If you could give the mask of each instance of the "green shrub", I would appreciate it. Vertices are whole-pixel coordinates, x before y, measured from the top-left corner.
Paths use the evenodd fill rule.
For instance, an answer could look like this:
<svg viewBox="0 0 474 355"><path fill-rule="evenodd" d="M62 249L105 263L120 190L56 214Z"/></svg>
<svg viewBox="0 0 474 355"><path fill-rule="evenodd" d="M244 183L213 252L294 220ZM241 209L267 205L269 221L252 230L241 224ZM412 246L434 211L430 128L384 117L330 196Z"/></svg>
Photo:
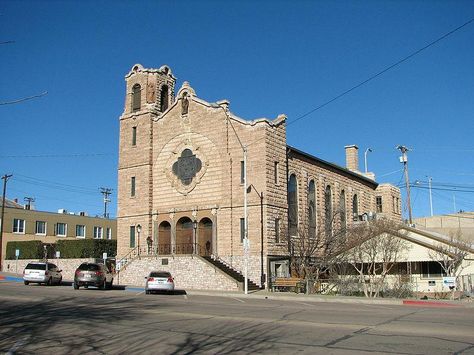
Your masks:
<svg viewBox="0 0 474 355"><path fill-rule="evenodd" d="M34 240L30 241L11 241L7 243L6 254L6 259L12 260L16 259L16 249L19 249L20 251L19 259L42 259L44 256L44 252L43 243L38 240Z"/></svg>
<svg viewBox="0 0 474 355"><path fill-rule="evenodd" d="M117 250L116 240L88 239L84 239L80 240L61 240L57 241L56 247L56 251L60 251L60 258L102 258L104 252L107 253L108 257L112 257L116 256L116 248Z"/></svg>

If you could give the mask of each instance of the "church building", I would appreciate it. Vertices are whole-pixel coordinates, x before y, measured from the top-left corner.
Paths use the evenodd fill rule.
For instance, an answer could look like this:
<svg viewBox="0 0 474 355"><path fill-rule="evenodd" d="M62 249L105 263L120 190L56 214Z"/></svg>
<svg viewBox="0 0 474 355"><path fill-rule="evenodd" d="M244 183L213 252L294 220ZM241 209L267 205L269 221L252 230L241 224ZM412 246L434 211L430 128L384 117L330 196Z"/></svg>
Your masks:
<svg viewBox="0 0 474 355"><path fill-rule="evenodd" d="M119 164L118 169L117 259L122 281L143 283L143 277L151 270L167 270L174 276L177 288L242 289L242 278L247 264L248 277L254 287L264 287L273 276L289 274L288 238L304 228L309 234L328 227L335 211L341 211L336 223L343 225L380 215L401 221L400 189L388 184L378 184L371 173L365 174L359 171L357 145L345 146L346 167L339 166L287 145L286 136L286 116L282 114L275 118L243 119L231 112L229 101L222 100L211 103L200 99L186 80L177 90L175 77L168 66L148 70L137 63L126 76L125 108L120 118ZM249 257L245 263L246 249Z"/></svg>

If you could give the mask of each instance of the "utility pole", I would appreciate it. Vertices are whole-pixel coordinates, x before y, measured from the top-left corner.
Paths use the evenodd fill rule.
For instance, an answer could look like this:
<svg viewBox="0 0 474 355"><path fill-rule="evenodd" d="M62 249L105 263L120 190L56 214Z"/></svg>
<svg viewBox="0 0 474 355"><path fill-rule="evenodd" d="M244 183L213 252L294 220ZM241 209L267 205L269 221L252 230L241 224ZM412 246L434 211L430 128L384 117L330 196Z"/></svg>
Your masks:
<svg viewBox="0 0 474 355"><path fill-rule="evenodd" d="M7 182L10 177L12 177L12 175L4 174L6 175L2 176L3 184L2 205L1 211L0 238L0 271L2 271L2 265L3 241L3 236L4 216L5 203L6 195L6 188Z"/></svg>
<svg viewBox="0 0 474 355"><path fill-rule="evenodd" d="M407 161L408 163L407 153L409 150L406 146L400 145L399 145L395 148L401 151L402 155L400 158L400 163L404 163L404 172L406 185L407 203L408 210L409 216L409 224L412 225L412 214L410 196L410 187L408 173L408 166Z"/></svg>
<svg viewBox="0 0 474 355"><path fill-rule="evenodd" d="M24 201L26 202L25 207L26 210L30 210L31 208L32 201L33 202L35 202L35 198L31 197L24 197Z"/></svg>
<svg viewBox="0 0 474 355"><path fill-rule="evenodd" d="M105 197L103 198L104 204L104 212L103 216L104 218L108 218L107 208L107 204L112 201L109 198L112 192L112 190L111 188L107 188L101 187L100 190L101 194Z"/></svg>

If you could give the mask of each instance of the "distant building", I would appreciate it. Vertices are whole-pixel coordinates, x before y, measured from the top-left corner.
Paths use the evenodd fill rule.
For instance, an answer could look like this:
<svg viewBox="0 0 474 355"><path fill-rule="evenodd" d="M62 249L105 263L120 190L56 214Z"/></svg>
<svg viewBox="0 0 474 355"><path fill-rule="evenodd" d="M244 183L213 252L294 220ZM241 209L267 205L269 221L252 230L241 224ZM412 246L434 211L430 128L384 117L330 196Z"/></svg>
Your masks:
<svg viewBox="0 0 474 355"><path fill-rule="evenodd" d="M416 218L414 220L414 225L418 228L462 239L474 243L474 212L459 212L459 213Z"/></svg>
<svg viewBox="0 0 474 355"><path fill-rule="evenodd" d="M400 190L392 185L376 183L371 173L366 175L358 170L358 146L346 146L347 167L341 167L286 145L286 115L280 115L274 119L264 118L248 121L238 117L229 110L229 102L225 100L210 103L198 97L194 89L186 81L175 94L176 79L167 65L157 69L146 69L137 63L126 76L125 108L120 118L120 134L118 180L118 257L129 263L141 251L142 256L150 245L155 256L144 264L143 258L136 258L136 267L128 267L128 276L124 273L124 281L141 282L143 274L132 276L132 269L138 274L157 267L171 270L176 277L178 287L206 287L204 280L215 273L215 268L205 266L204 258L189 257L197 254L204 257L210 257L243 274L245 227L244 207L246 194L248 209L249 279L258 285L262 285L288 263L288 236L296 235L298 230L315 231L382 216L401 221ZM247 166L244 165L244 148L247 152ZM244 188L245 172L248 189Z"/></svg>
<svg viewBox="0 0 474 355"><path fill-rule="evenodd" d="M5 206L2 245L2 261L4 261L6 252L7 243L11 241L18 241L39 240L47 244L54 243L58 240L69 239L83 239L87 238L104 239L117 239L117 223L115 219L107 219L96 217L88 217L86 212L70 213L63 209L58 211L58 213L33 210L14 201L10 200L6 200Z"/></svg>

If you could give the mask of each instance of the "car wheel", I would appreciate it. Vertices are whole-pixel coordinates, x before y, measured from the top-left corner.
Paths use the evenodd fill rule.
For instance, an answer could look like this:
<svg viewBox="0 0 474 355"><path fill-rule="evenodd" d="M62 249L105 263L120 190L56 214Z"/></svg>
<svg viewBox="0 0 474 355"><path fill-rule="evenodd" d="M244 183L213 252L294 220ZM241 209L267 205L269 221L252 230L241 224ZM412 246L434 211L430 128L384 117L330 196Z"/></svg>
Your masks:
<svg viewBox="0 0 474 355"><path fill-rule="evenodd" d="M79 289L79 285L78 284L74 282L74 284L73 285L75 290L78 290Z"/></svg>
<svg viewBox="0 0 474 355"><path fill-rule="evenodd" d="M28 281L24 281L24 285L29 285L29 282Z"/></svg>
<svg viewBox="0 0 474 355"><path fill-rule="evenodd" d="M57 282L57 284L59 287L62 283L62 277L60 277Z"/></svg>
<svg viewBox="0 0 474 355"><path fill-rule="evenodd" d="M149 290L145 290L145 294L150 294L150 291Z"/></svg>
<svg viewBox="0 0 474 355"><path fill-rule="evenodd" d="M110 283L108 283L107 287L108 289L112 289L113 281L113 279L111 279Z"/></svg>
<svg viewBox="0 0 474 355"><path fill-rule="evenodd" d="M47 286L51 286L53 282L52 283L52 278L49 278L47 282Z"/></svg>
<svg viewBox="0 0 474 355"><path fill-rule="evenodd" d="M106 289L107 286L106 279L104 279L103 283L102 283L99 285L99 289L103 290Z"/></svg>

